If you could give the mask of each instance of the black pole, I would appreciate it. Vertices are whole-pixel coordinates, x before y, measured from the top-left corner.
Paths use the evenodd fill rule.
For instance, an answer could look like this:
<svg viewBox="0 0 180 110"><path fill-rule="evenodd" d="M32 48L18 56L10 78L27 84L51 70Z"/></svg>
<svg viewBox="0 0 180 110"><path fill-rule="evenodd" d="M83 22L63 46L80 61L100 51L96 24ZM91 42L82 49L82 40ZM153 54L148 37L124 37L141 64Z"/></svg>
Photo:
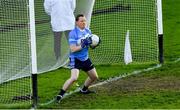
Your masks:
<svg viewBox="0 0 180 110"><path fill-rule="evenodd" d="M161 35L158 35L158 39L159 47L159 61L162 65L164 63L164 59L163 50L163 34L159 34Z"/></svg>
<svg viewBox="0 0 180 110"><path fill-rule="evenodd" d="M33 97L32 95L33 104L32 107L35 108L37 108L37 104L38 98L37 99L38 95L37 84L37 74L32 74L32 89L33 95L32 93Z"/></svg>

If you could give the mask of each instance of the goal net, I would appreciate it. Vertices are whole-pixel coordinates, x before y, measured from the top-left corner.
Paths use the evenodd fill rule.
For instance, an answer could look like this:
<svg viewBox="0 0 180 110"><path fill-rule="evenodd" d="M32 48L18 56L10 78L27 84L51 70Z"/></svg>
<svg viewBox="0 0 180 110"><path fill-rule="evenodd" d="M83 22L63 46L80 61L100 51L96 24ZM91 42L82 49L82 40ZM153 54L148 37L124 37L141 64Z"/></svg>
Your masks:
<svg viewBox="0 0 180 110"><path fill-rule="evenodd" d="M93 10L91 22L91 28L92 32L100 36L102 41L101 45L96 49L91 51L91 56L93 60L96 64L104 64L119 63L123 63L124 57L125 40L127 32L129 32L129 40L131 45L131 49L132 59L134 63L153 63L151 62L157 63L158 61L158 42L157 19L157 5L156 7L157 0L102 0L96 0L95 3Z"/></svg>
<svg viewBox="0 0 180 110"><path fill-rule="evenodd" d="M84 14L87 18L88 22L88 26L91 29L92 33L96 34L101 38L102 42L99 47L93 50L90 49L90 56L94 64L123 64L124 60L124 51L126 45L125 41L127 34L128 36L131 50L131 54L133 63L137 64L148 63L158 63L158 41L157 18L157 5L156 7L157 0L76 0L76 4L75 15L80 14ZM30 24L29 9L32 6L29 6L29 0L0 0L0 108L4 104L13 104L22 105L18 103L31 104L31 68L32 64L31 65L30 30L29 22ZM54 36L52 30L50 21L50 17L45 13L44 6L44 0L34 0L35 14L35 29L37 53L37 68L38 74L53 70L63 66L67 64L68 60L69 48L67 40L64 33L61 42L61 50L60 58L56 59L54 48Z"/></svg>
<svg viewBox="0 0 180 110"><path fill-rule="evenodd" d="M31 104L30 98L31 92L31 79L30 74L31 76L30 65L30 59L29 38L29 23L28 10L27 5L28 7L28 1L26 0L0 0L0 108L4 107L3 106L7 107L18 105L16 106L29 105ZM18 78L22 79L14 80ZM25 78L21 78L23 77L27 77Z"/></svg>

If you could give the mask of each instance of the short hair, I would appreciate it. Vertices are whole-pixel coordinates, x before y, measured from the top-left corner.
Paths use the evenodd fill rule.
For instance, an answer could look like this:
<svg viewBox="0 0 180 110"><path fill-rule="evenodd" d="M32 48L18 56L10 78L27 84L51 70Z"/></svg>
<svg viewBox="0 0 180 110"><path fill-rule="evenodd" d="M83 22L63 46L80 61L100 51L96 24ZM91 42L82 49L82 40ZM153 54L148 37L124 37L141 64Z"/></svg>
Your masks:
<svg viewBox="0 0 180 110"><path fill-rule="evenodd" d="M75 20L78 21L80 17L84 17L84 15L83 14L79 14L77 15Z"/></svg>

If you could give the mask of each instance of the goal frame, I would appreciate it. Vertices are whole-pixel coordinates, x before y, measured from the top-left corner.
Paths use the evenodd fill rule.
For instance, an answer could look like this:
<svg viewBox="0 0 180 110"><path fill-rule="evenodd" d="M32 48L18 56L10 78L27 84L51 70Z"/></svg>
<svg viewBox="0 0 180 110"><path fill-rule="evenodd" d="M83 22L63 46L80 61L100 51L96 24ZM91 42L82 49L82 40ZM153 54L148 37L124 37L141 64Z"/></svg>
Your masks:
<svg viewBox="0 0 180 110"><path fill-rule="evenodd" d="M31 52L31 66L32 74L31 72L32 76L32 93L33 97L32 95L33 102L32 106L35 108L37 108L38 102L38 95L37 78L37 61L36 44L36 40L35 23L35 17L34 4L34 0L29 0L29 11L30 23L29 27L30 25L30 36ZM157 0L157 16L158 38L158 42L159 62L161 65L164 61L163 48L163 28L162 11L162 0Z"/></svg>
<svg viewBox="0 0 180 110"><path fill-rule="evenodd" d="M31 58L30 56L31 60L31 68L32 84L32 99L33 101L32 106L33 108L37 108L37 104L38 102L37 98L38 96L37 81L37 58L36 43L36 38L35 23L35 13L34 4L34 0L29 0L29 14L30 22L29 20L30 24L29 22L30 32L30 42Z"/></svg>
<svg viewBox="0 0 180 110"><path fill-rule="evenodd" d="M157 0L157 15L158 29L158 41L159 55L159 63L161 63L161 65L164 61L163 48L163 26L162 11L162 0Z"/></svg>

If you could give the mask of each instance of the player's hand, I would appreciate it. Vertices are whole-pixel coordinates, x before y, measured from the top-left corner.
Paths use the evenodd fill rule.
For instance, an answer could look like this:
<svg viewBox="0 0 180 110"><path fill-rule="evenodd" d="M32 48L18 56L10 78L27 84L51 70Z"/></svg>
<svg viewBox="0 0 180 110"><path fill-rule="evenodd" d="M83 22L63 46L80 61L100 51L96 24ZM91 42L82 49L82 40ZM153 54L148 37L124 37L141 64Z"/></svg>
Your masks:
<svg viewBox="0 0 180 110"><path fill-rule="evenodd" d="M92 45L92 41L91 37L88 37L84 39L81 39L81 47L83 48L88 47L91 43Z"/></svg>

